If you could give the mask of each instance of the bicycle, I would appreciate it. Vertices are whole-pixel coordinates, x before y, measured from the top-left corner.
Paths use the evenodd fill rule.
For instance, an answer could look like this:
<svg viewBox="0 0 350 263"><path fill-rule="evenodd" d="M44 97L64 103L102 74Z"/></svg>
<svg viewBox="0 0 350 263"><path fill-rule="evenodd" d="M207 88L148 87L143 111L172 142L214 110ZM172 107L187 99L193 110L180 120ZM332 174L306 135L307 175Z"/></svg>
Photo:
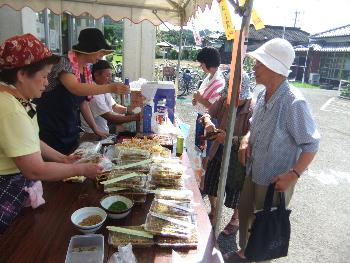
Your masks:
<svg viewBox="0 0 350 263"><path fill-rule="evenodd" d="M193 91L197 90L200 86L201 80L201 76L196 72L192 71L188 69L181 69L181 71L179 73L179 91L183 92L178 96L183 96L191 94Z"/></svg>

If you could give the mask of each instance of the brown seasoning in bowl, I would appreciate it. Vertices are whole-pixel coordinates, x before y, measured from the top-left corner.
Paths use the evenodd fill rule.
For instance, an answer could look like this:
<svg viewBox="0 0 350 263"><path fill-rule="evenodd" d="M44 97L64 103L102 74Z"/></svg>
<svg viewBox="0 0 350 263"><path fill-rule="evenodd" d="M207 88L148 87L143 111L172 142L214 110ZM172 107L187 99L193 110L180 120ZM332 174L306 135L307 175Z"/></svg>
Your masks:
<svg viewBox="0 0 350 263"><path fill-rule="evenodd" d="M95 225L102 221L102 217L99 215L92 215L82 220L79 224L81 226L90 226Z"/></svg>

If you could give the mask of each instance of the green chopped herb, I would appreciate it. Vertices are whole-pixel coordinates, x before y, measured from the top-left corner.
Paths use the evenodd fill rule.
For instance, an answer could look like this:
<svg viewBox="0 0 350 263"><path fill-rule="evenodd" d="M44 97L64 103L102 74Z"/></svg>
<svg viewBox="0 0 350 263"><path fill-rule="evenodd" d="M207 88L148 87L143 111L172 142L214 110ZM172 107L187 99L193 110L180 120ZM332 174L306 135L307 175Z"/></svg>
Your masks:
<svg viewBox="0 0 350 263"><path fill-rule="evenodd" d="M113 203L109 206L108 210L112 211L113 212L120 212L128 209L127 205L123 202L121 201L117 201Z"/></svg>

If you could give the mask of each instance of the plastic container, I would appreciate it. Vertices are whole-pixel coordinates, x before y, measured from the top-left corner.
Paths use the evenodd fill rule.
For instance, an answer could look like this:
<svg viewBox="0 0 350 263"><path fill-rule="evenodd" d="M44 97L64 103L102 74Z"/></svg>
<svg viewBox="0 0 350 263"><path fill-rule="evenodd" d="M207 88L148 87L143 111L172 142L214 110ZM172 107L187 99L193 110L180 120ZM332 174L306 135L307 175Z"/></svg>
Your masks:
<svg viewBox="0 0 350 263"><path fill-rule="evenodd" d="M89 235L76 235L71 238L68 248L66 256L65 263L103 263L104 259L104 236L100 234L93 234Z"/></svg>
<svg viewBox="0 0 350 263"><path fill-rule="evenodd" d="M174 119L175 99L175 87L173 82L171 81L155 81L151 82L147 82L142 85L141 90L142 95L146 97L148 102L152 100L154 105L156 106L159 100L166 99L166 105L168 112L169 119L170 119L172 123L174 123ZM157 111L156 107L154 107L153 112Z"/></svg>

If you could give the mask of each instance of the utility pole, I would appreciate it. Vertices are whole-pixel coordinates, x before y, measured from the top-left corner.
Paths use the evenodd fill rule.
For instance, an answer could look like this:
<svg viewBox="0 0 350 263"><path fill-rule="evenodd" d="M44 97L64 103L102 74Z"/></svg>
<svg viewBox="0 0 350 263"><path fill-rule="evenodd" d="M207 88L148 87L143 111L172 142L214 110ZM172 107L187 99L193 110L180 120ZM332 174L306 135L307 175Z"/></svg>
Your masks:
<svg viewBox="0 0 350 263"><path fill-rule="evenodd" d="M296 10L295 13L294 26L295 27L296 27L297 19L298 15L302 12Z"/></svg>

